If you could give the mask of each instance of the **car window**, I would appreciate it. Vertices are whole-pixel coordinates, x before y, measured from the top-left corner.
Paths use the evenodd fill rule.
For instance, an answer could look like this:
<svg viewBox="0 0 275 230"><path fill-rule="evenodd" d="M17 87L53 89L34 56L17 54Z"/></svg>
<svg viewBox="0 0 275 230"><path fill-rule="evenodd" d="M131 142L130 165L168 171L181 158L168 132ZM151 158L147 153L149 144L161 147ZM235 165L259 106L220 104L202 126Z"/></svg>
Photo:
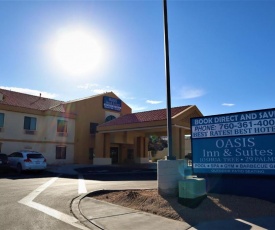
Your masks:
<svg viewBox="0 0 275 230"><path fill-rule="evenodd" d="M12 153L8 156L11 157L16 157L17 152L16 154L16 152Z"/></svg>
<svg viewBox="0 0 275 230"><path fill-rule="evenodd" d="M16 153L16 157L21 158L23 157L22 153L18 152Z"/></svg>
<svg viewBox="0 0 275 230"><path fill-rule="evenodd" d="M30 153L32 154L27 154L27 158L44 158L42 154L36 153Z"/></svg>
<svg viewBox="0 0 275 230"><path fill-rule="evenodd" d="M5 154L0 153L0 159L7 159L7 155Z"/></svg>

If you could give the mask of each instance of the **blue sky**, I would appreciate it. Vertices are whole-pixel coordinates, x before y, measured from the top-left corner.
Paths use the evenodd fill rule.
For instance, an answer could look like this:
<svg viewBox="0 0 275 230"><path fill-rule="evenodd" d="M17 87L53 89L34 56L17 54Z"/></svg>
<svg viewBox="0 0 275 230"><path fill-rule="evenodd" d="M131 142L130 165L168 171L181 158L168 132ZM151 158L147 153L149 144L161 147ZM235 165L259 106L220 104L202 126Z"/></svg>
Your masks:
<svg viewBox="0 0 275 230"><path fill-rule="evenodd" d="M162 108L166 108L166 96L162 4L162 0L123 1L8 1L0 1L0 87L37 95L67 101L95 95L107 91L113 91L136 112ZM200 1L168 0L168 16L170 52L171 106L196 105L204 115L210 115L268 108L274 108L275 89L275 1L226 1L222 0Z"/></svg>

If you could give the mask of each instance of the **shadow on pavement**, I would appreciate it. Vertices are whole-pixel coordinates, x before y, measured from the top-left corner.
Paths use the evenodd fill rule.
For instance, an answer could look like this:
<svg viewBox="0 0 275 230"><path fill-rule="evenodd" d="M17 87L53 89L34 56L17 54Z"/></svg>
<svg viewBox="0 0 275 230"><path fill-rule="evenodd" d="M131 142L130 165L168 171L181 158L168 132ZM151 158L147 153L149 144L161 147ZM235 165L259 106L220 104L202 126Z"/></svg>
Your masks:
<svg viewBox="0 0 275 230"><path fill-rule="evenodd" d="M81 174L85 180L90 180L113 181L127 181L150 180L157 180L157 173L156 169L145 166L134 165L132 166L117 165L105 166L92 166L70 165L62 165L60 166L49 166L47 170L43 171L25 171L19 174L15 170L11 169L5 171L0 173L0 178L4 178L13 180L20 179L44 178L49 177L54 177L58 176L62 178L78 178L78 175Z"/></svg>
<svg viewBox="0 0 275 230"><path fill-rule="evenodd" d="M121 181L128 180L126 181L145 180L157 180L157 170L153 168L147 168L143 166L124 166L118 165L120 166L102 166L90 167L74 169L78 172L82 174L85 178L86 179L94 180L109 181Z"/></svg>

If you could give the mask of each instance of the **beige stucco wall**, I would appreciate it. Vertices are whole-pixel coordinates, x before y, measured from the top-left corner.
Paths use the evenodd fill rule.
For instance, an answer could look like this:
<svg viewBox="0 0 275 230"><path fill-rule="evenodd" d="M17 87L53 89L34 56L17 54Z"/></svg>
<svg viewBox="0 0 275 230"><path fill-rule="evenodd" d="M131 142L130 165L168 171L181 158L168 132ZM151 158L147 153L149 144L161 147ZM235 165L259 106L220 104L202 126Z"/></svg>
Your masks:
<svg viewBox="0 0 275 230"><path fill-rule="evenodd" d="M74 163L74 145L72 144L65 143L63 144L49 143L45 145L45 150L44 154L47 160L47 163L50 164L58 165L59 164L70 164ZM66 146L66 159L56 159L56 146Z"/></svg>
<svg viewBox="0 0 275 230"><path fill-rule="evenodd" d="M117 117L127 114L131 113L131 108L122 101L122 107L120 112L118 112L106 109L103 108L103 97L106 96L119 99L113 92L108 93L75 101L70 102L66 105L68 112L73 112L77 113L77 116L75 126L75 155L74 159L75 163L93 163L89 158L89 149L93 148L95 153L95 157L103 157L105 149L103 149L105 144L101 142L105 140L95 140L103 137L99 135L98 136L90 134L90 123L96 123L101 124L105 122L105 118L110 115Z"/></svg>
<svg viewBox="0 0 275 230"><path fill-rule="evenodd" d="M9 154L15 151L26 149L42 152L47 159L48 164L73 163L74 147L75 121L71 118L65 118L53 116L44 116L35 114L10 111L0 110L0 113L5 113L4 122L4 127L0 133L1 151L7 154ZM36 117L36 130L34 134L26 134L24 128L24 116L32 117ZM65 119L67 122L67 126L68 136L59 136L57 133L57 119ZM55 159L56 157L56 146L66 146L66 159L60 160Z"/></svg>
<svg viewBox="0 0 275 230"><path fill-rule="evenodd" d="M134 144L134 142L135 138L141 136L145 136L145 134L144 133L136 132L129 132L126 131L122 132L117 132L111 133L111 143L124 144Z"/></svg>
<svg viewBox="0 0 275 230"><path fill-rule="evenodd" d="M60 117L48 116L41 116L32 114L22 113L7 111L0 110L0 113L5 113L3 132L0 132L0 138L11 139L18 139L34 141L48 141L63 142L64 140L67 142L73 142L74 140L75 123L74 119ZM36 126L36 130L34 135L25 134L24 127L24 116L31 117L35 117L37 120ZM57 121L59 119L68 121L67 125L68 133L67 137L61 137L57 135Z"/></svg>
<svg viewBox="0 0 275 230"><path fill-rule="evenodd" d="M59 117L47 116L42 120L40 122L41 127L38 129L41 130L40 134L42 138L47 141L50 141L62 143L66 142L69 143L73 143L75 138L75 120L73 119ZM67 122L67 132L68 130L67 136L60 136L57 132L57 120L66 120Z"/></svg>
<svg viewBox="0 0 275 230"><path fill-rule="evenodd" d="M0 138L22 140L39 141L41 136L44 129L43 125L44 123L44 118L41 116L31 114L23 113L19 113L7 111L0 110L0 113L4 113L5 114L4 121L4 127L3 132L0 133ZM37 130L35 135L29 135L25 134L24 127L24 116L34 117L37 118L37 122L36 127Z"/></svg>

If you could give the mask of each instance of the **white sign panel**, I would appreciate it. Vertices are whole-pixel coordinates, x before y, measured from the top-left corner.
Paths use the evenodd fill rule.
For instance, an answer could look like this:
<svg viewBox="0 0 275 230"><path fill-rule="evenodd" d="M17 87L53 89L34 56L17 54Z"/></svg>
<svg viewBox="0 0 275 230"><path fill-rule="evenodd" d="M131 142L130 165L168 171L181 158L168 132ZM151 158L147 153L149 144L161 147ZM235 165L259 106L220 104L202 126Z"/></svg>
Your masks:
<svg viewBox="0 0 275 230"><path fill-rule="evenodd" d="M270 134L275 133L275 110L269 110L265 111L257 111L248 113L232 114L215 116L209 117L197 118L192 121L192 138L207 138L211 137L234 136L247 135Z"/></svg>

